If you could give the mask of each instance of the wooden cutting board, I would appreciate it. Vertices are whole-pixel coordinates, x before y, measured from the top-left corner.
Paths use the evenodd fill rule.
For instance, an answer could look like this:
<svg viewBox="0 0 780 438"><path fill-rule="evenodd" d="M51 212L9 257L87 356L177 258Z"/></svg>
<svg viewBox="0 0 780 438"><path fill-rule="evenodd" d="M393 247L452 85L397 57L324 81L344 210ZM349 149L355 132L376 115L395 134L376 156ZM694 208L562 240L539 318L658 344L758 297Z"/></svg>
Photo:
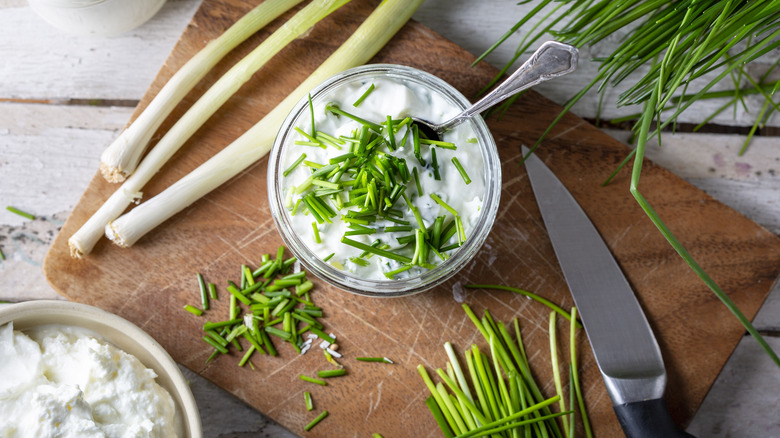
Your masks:
<svg viewBox="0 0 780 438"><path fill-rule="evenodd" d="M227 318L226 279L237 279L240 264L257 265L262 253L273 253L281 243L267 207L266 158L161 226L130 249L120 249L103 240L83 261L69 258L66 240L115 189L96 174L53 245L44 263L44 272L53 287L70 300L94 305L133 321L157 339L177 361L219 385L298 434L309 436L368 436L376 431L386 437L441 435L423 402L428 394L414 367L422 363L431 371L447 364L443 343L450 340L460 352L475 343L487 347L459 307L462 300L478 312L488 309L500 321L519 317L533 366L547 396L552 395L547 307L508 292L462 289L467 283L495 283L524 288L569 308L572 302L540 218L524 169L519 165L521 144L533 144L561 108L533 92L527 94L501 119L489 118L503 164L503 193L495 227L473 263L447 283L428 292L407 298L375 299L352 295L319 282L311 298L325 308L327 329L337 335L350 375L321 388L298 380L299 373L311 375L328 366L318 351L299 356L287 345L280 345L281 357L253 357L257 370L237 367L238 356L224 356L206 365L210 350L200 341L202 320L182 310L184 303L198 304L197 271L220 287L221 299L214 304L209 319ZM745 330L679 258L628 194L628 168L607 188L599 185L629 151L626 147L574 115L566 115L541 147L538 153L570 189L607 241L637 294L661 346L669 374L668 401L676 421L687 424ZM658 166L646 164L639 188L701 265L721 285L749 318L754 316L780 272L780 239ZM334 50L373 8L377 1L354 0L278 55L213 116L143 190L146 198L153 196L231 142L263 116ZM473 56L420 24L411 22L372 61L411 65L440 76L468 96L473 96L497 71L484 63L472 68ZM205 0L136 110L137 115L178 67L257 2ZM620 430L584 334L580 332L581 369L587 404L597 436L620 436ZM217 78L275 28L279 20L231 53L188 97L159 131L164 132ZM397 361L395 365L355 362L356 356L387 356ZM323 408L331 416L309 433L302 428ZM311 391L317 409L306 412L301 392ZM563 341L560 356L567 357L568 346Z"/></svg>

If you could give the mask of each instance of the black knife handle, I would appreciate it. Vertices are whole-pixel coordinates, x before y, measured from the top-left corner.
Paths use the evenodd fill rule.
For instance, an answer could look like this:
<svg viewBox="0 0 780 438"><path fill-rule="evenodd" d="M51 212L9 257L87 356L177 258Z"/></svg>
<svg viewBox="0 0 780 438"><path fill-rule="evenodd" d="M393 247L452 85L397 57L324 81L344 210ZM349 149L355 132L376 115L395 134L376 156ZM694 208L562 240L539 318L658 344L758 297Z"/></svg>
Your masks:
<svg viewBox="0 0 780 438"><path fill-rule="evenodd" d="M613 406L622 428L628 438L668 438L682 437L693 438L693 436L677 428L672 420L664 399L661 398L657 399L635 402Z"/></svg>

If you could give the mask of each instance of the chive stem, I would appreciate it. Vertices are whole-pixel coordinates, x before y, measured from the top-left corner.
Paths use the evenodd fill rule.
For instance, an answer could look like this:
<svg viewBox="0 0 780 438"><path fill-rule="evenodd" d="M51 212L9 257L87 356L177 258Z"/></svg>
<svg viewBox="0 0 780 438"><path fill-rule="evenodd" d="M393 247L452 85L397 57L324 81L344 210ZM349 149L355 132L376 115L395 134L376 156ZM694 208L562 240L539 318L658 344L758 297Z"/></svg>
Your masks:
<svg viewBox="0 0 780 438"><path fill-rule="evenodd" d="M375 88L375 85L372 83L367 89L353 104L354 107L358 107L372 92Z"/></svg>
<svg viewBox="0 0 780 438"><path fill-rule="evenodd" d="M314 378L300 374L299 377L300 379L305 381L323 386L327 386L327 382L326 381Z"/></svg>
<svg viewBox="0 0 780 438"><path fill-rule="evenodd" d="M335 377L342 376L346 374L346 369L342 368L338 369L328 370L321 370L317 372L318 376L318 377L325 378Z"/></svg>
<svg viewBox="0 0 780 438"><path fill-rule="evenodd" d="M194 306L187 304L188 305L184 305L184 309L189 312L197 316L201 316L203 313L204 312L200 309L194 307Z"/></svg>
<svg viewBox="0 0 780 438"><path fill-rule="evenodd" d="M311 411L313 408L313 403L312 398L310 392L306 391L302 394L304 394L304 398L305 404L307 411Z"/></svg>
<svg viewBox="0 0 780 438"><path fill-rule="evenodd" d="M21 210L16 208L12 206L7 206L6 209L8 211L31 220L35 220L36 218L34 215Z"/></svg>
<svg viewBox="0 0 780 438"><path fill-rule="evenodd" d="M386 357L356 357L356 360L366 362L382 362L392 364L394 364L394 362L388 358Z"/></svg>
<svg viewBox="0 0 780 438"><path fill-rule="evenodd" d="M300 163L304 161L307 156L305 153L302 153L296 161L295 161L283 172L283 176L288 176Z"/></svg>
<svg viewBox="0 0 780 438"><path fill-rule="evenodd" d="M308 431L318 424L321 421L328 416L328 411L324 411L320 414L313 420L307 425L304 427L305 431Z"/></svg>
<svg viewBox="0 0 780 438"><path fill-rule="evenodd" d="M452 157L451 161L459 172L465 183L467 185L471 183L471 180L468 175L466 171L461 164L457 158L458 157Z"/></svg>

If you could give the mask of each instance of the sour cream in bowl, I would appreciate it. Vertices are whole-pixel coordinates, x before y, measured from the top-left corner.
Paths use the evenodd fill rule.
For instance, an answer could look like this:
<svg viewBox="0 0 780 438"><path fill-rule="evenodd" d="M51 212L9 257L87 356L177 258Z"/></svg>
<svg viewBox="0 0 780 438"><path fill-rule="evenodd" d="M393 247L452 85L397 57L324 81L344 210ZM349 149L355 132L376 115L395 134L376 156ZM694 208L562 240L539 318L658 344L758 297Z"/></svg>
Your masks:
<svg viewBox="0 0 780 438"><path fill-rule="evenodd" d="M444 81L426 72L400 65L368 65L348 70L325 81L298 103L283 124L270 154L268 177L269 200L275 223L288 247L309 270L337 287L357 294L373 296L398 296L421 292L447 280L473 259L489 233L495 218L500 197L501 179L500 163L494 140L482 118L472 118L437 139L427 139L411 122L411 116L437 123L448 120L470 105L469 100Z"/></svg>
<svg viewBox="0 0 780 438"><path fill-rule="evenodd" d="M202 437L200 418L194 398L185 379L174 361L157 342L137 326L122 318L91 306L63 301L34 301L0 307L0 371L3 377L0 387L0 437L35 437L42 436L75 437Z"/></svg>

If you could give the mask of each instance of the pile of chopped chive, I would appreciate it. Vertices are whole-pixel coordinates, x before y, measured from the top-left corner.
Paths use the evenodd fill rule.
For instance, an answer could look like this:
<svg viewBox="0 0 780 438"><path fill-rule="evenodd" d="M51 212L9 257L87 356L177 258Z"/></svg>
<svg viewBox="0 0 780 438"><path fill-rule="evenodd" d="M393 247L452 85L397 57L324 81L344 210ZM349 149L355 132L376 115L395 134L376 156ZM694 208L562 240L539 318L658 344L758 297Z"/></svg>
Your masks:
<svg viewBox="0 0 780 438"><path fill-rule="evenodd" d="M585 433L590 438L592 434L579 384L574 337L577 324L570 324L571 361L569 371L570 403L567 408L564 400L557 356L557 342L555 329L555 310L550 313L550 338L556 395L545 399L532 374L523 344L518 319L513 322L515 334L514 341L503 323L495 321L486 309L481 319L476 316L467 304L463 304L463 309L488 343L491 357L482 353L475 344L465 354L468 376L466 376L450 343L444 343L449 360L445 371L441 369L435 370L442 382L434 383L423 366L418 366L419 373L431 393L426 403L445 437L467 438L477 436L506 437L532 436L541 437L573 437L575 432L575 399L578 405ZM552 412L551 407L554 403L559 405L559 412ZM576 321L576 309L572 309L571 320ZM559 418L563 420L562 427L555 421Z"/></svg>
<svg viewBox="0 0 780 438"><path fill-rule="evenodd" d="M227 354L231 346L237 351L245 351L238 339L244 338L248 345L238 366L244 366L247 362L254 368L250 358L255 353L277 356L277 350L271 339L275 337L289 344L300 354L307 345L302 336L309 331L318 337L331 343L335 340L323 331L323 326L317 319L322 316L322 309L311 302L310 293L314 283L306 279L305 271L292 272L298 259L294 257L284 259L284 247L279 247L276 259L272 259L268 254L262 255L259 267L254 270L242 264L238 284L228 280L226 289L230 294L229 314L227 319L215 322L207 321L203 324L204 335L202 339L214 349L207 362L220 354ZM201 301L201 308L185 304L184 309L199 317L210 308L210 300L217 299L216 287L213 282L207 284L201 274L197 274Z"/></svg>
<svg viewBox="0 0 780 438"><path fill-rule="evenodd" d="M425 171L431 172L435 180L441 180L440 164L437 158L436 148L458 150L454 143L427 138L412 121L411 117L396 120L389 116L381 123L366 120L342 109L334 103L325 104L325 112L335 117L344 117L355 121L361 126L348 136L335 136L316 129L314 121L314 107L310 98L309 105L312 129L310 133L296 127L295 129L305 140L294 141L297 146L337 149L344 152L322 163L307 160L304 152L282 173L286 178L299 166L306 166L310 171L306 179L286 190L286 206L292 215L312 215L312 240L317 244L322 243L321 234L334 221L342 221L348 229L341 238L340 243L362 250L361 255L347 259L358 266L369 266L370 258L375 255L387 261L383 274L390 279L415 267L430 269L439 261L446 261L449 252L463 245L466 235L460 213L434 192L427 195L447 212L437 217L432 223L426 224L413 200L424 195L419 175ZM402 147L412 147L417 162L408 163L405 159L394 156L393 152ZM456 156L451 161L467 186L472 180ZM352 106L358 107L374 88L372 84ZM430 148L430 162L423 159L422 148ZM413 218L404 219L404 212L410 212ZM334 260L332 264L340 268L341 261ZM375 234L383 238L370 239Z"/></svg>
<svg viewBox="0 0 780 438"><path fill-rule="evenodd" d="M277 356L277 351L269 335L273 335L291 344L299 354L305 353L315 339L322 339L320 346L327 361L337 368L317 371L318 379L300 374L300 380L327 387L326 379L347 375L347 370L333 358L343 356L336 352L335 335L325 333L323 325L316 319L322 316L322 309L314 305L309 296L314 284L306 278L305 271L289 272L297 270L297 257L284 259L284 247L279 247L276 259L272 260L268 254L262 255L260 267L254 270L245 265L241 265L239 285L229 280L227 289L230 294L229 318L225 320L216 322L206 321L203 327L205 334L203 340L215 349L206 362L212 361L218 354L228 354L232 345L237 351L245 351L238 339L242 338L249 344L238 365L242 367L248 363L253 370L255 368L250 359L255 352ZM197 279L201 301L201 308L188 304L184 305L185 310L197 316L201 316L210 309L211 300L218 300L216 284L205 281L201 273L197 273ZM325 410L304 427L308 431L329 415ZM385 357L358 357L357 361L394 363ZM303 394L306 410L311 411L314 407L311 393L306 390ZM242 316L242 304L249 308ZM304 342L303 335L311 331Z"/></svg>

